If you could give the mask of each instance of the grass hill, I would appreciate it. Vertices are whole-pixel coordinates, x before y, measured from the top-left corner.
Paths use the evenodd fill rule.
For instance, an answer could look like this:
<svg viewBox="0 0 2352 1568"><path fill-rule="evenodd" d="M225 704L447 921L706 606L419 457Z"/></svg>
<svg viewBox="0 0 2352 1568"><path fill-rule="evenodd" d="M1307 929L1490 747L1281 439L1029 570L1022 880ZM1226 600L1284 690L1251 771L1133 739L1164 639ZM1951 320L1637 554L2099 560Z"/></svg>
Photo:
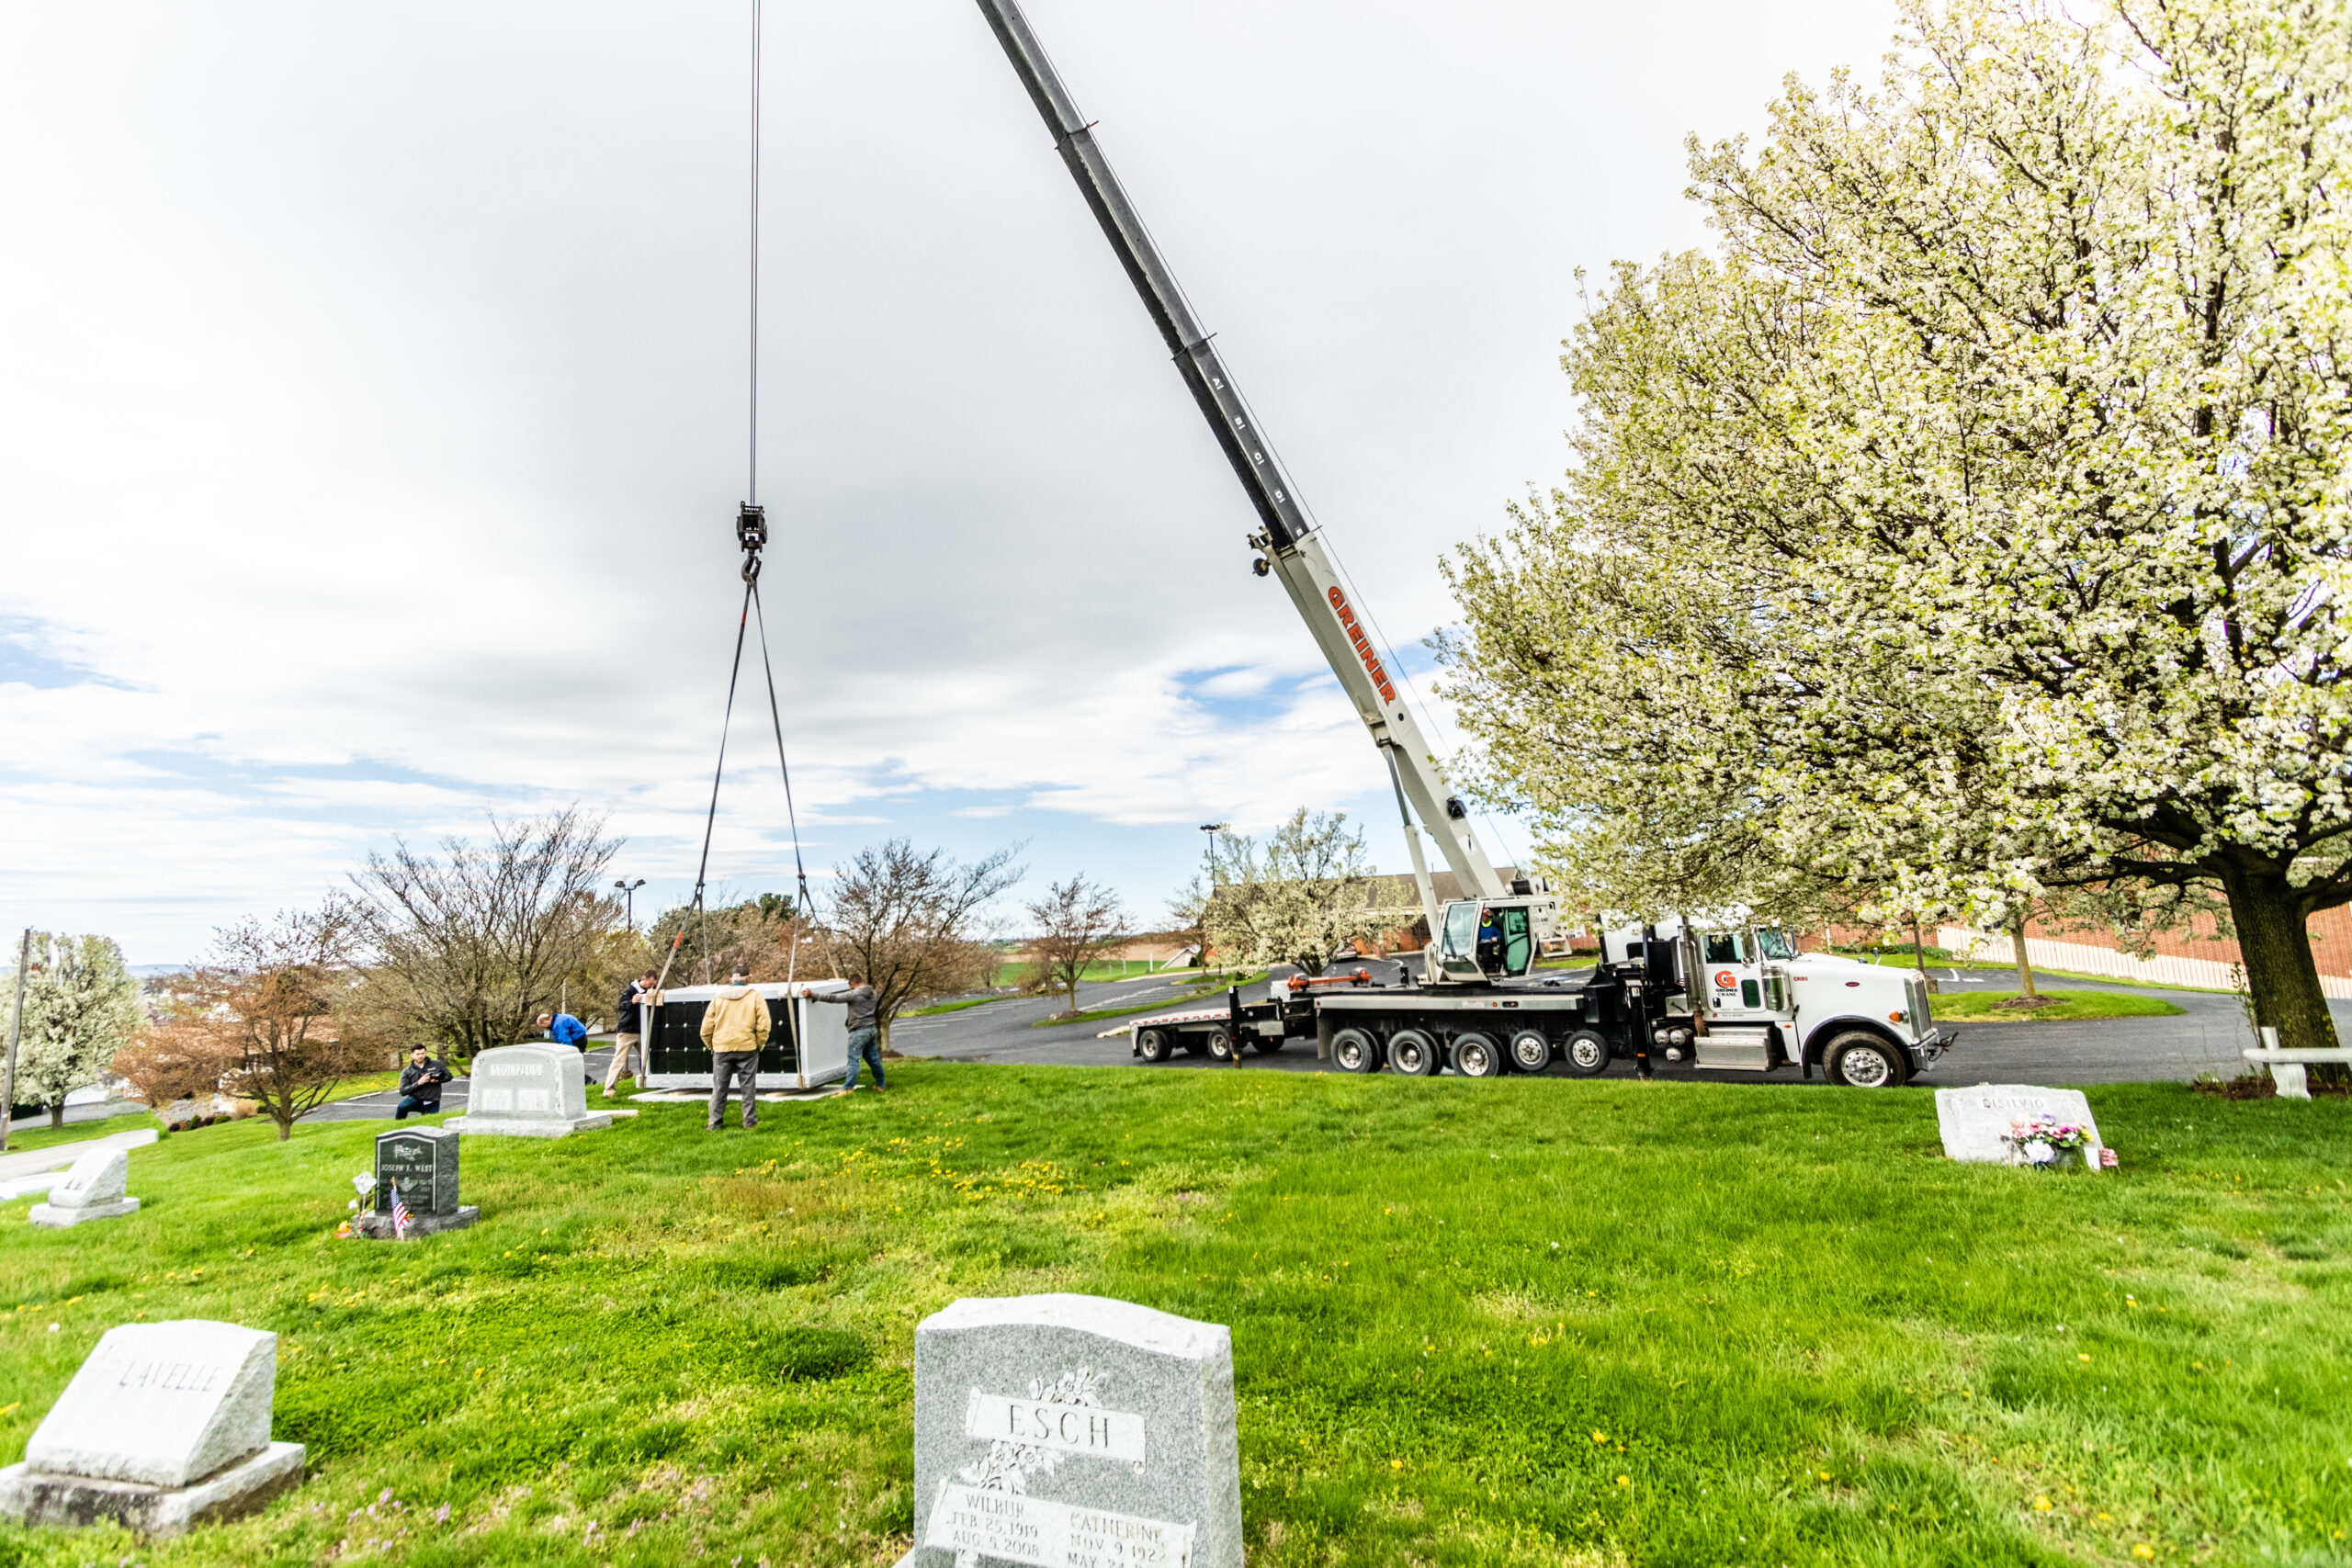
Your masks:
<svg viewBox="0 0 2352 1568"><path fill-rule="evenodd" d="M658 1107L614 1131L548 1144L469 1139L463 1177L480 1227L403 1246L331 1240L379 1125L320 1123L280 1146L254 1122L180 1134L132 1156L137 1216L58 1234L30 1229L21 1202L0 1207L0 1461L10 1461L104 1328L138 1318L219 1316L282 1334L277 1435L310 1444L313 1478L264 1516L171 1542L0 1529L0 1563L890 1564L910 1532L910 1351L914 1322L959 1295L1091 1291L1233 1326L1245 1505L1251 1564L1960 1564L2344 1562L2349 1551L2352 1104L2214 1101L2162 1085L2091 1091L2119 1172L2047 1174L1943 1161L1928 1094L1619 1081L1428 1081L1272 1073L904 1066L887 1095L768 1107L757 1133L704 1134L698 1107Z"/></svg>

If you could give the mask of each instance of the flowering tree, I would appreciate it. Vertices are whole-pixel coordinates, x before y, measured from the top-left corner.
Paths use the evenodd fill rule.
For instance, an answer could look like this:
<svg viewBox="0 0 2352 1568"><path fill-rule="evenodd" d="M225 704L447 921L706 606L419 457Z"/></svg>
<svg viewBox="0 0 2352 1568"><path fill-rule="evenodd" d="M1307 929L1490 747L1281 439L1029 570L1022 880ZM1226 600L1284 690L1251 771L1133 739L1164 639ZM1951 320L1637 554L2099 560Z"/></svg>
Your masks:
<svg viewBox="0 0 2352 1568"><path fill-rule="evenodd" d="M1563 359L1586 408L1566 486L1516 510L1510 531L1452 563L1466 626L1444 649L1493 793L1521 799L1549 824L1555 858L1656 886L1659 866L1697 865L1719 899L1840 885L2002 922L2046 890L2095 887L2127 914L2209 896L2226 904L2260 1019L2298 1046L2335 1041L2304 928L2312 912L2352 900L2352 12L2342 0L2125 0L2108 19L2077 23L2047 0L1913 0L1905 43L1874 96L1841 75L1820 94L1791 83L1763 148L1692 148L1694 186L1722 236L1721 253L1618 268Z"/></svg>
<svg viewBox="0 0 2352 1568"><path fill-rule="evenodd" d="M1294 963L1308 974L1319 974L1332 953L1344 943L1379 933L1384 919L1374 906L1371 867L1366 864L1363 834L1347 830L1345 813L1315 813L1302 807L1259 842L1250 836L1219 833L1211 863L1212 882L1203 917L1209 942L1228 957L1250 964Z"/></svg>
<svg viewBox="0 0 2352 1568"><path fill-rule="evenodd" d="M138 980L129 973L118 945L106 936L35 933L27 974L13 1096L18 1102L48 1108L52 1126L62 1125L65 1099L72 1090L103 1081L112 1059L143 1021ZM13 1007L17 981L11 966L0 1000Z"/></svg>

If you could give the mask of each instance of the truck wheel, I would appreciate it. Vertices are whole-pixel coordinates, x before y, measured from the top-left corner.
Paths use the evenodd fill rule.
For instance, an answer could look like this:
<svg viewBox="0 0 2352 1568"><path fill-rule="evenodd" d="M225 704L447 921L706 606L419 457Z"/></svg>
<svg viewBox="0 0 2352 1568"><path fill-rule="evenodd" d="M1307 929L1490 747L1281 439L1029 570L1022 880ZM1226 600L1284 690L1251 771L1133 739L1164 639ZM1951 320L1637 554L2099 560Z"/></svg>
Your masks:
<svg viewBox="0 0 2352 1568"><path fill-rule="evenodd" d="M1570 1074L1581 1077L1597 1077L1606 1071L1611 1058L1611 1050L1606 1038L1594 1030L1581 1029L1572 1033L1562 1045L1561 1055Z"/></svg>
<svg viewBox="0 0 2352 1568"><path fill-rule="evenodd" d="M1167 1038L1159 1030L1147 1030L1140 1032L1136 1039L1136 1053L1146 1063L1158 1064L1166 1061L1170 1053Z"/></svg>
<svg viewBox="0 0 2352 1568"><path fill-rule="evenodd" d="M1547 1070L1553 1057L1553 1050L1548 1039L1540 1029L1521 1029L1510 1038L1508 1050L1511 1064L1520 1073L1539 1074Z"/></svg>
<svg viewBox="0 0 2352 1568"><path fill-rule="evenodd" d="M1230 1035L1225 1028L1219 1027L1210 1031L1205 1037L1205 1046L1208 1055L1216 1062L1223 1063L1231 1061L1234 1056L1234 1049Z"/></svg>
<svg viewBox="0 0 2352 1568"><path fill-rule="evenodd" d="M1342 1071L1353 1074L1369 1074L1376 1071L1380 1066L1381 1055L1376 1042L1366 1031L1351 1027L1334 1032L1330 1043L1331 1058Z"/></svg>
<svg viewBox="0 0 2352 1568"><path fill-rule="evenodd" d="M1466 1077L1481 1078L1497 1077L1503 1074L1505 1059L1501 1050L1492 1039L1483 1033L1469 1032L1456 1035L1452 1043L1452 1060L1456 1072Z"/></svg>
<svg viewBox="0 0 2352 1568"><path fill-rule="evenodd" d="M1901 1087L1908 1078L1907 1064L1901 1051L1872 1032L1854 1030L1832 1039L1825 1055L1826 1075L1833 1084L1866 1089Z"/></svg>
<svg viewBox="0 0 2352 1568"><path fill-rule="evenodd" d="M1388 1063L1395 1071L1406 1076L1427 1077L1437 1073L1440 1062L1440 1053L1435 1040L1422 1031L1408 1028L1397 1031L1389 1037L1386 1053Z"/></svg>
<svg viewBox="0 0 2352 1568"><path fill-rule="evenodd" d="M1273 1055L1283 1050L1287 1042L1285 1037L1272 1037L1261 1035L1252 1042L1254 1048L1263 1055Z"/></svg>

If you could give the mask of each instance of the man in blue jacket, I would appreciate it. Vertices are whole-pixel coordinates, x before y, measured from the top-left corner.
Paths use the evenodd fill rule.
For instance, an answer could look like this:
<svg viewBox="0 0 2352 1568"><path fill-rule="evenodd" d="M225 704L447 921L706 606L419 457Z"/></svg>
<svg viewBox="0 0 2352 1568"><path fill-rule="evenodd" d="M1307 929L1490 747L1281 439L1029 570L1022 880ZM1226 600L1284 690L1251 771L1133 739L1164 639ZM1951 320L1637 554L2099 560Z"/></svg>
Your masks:
<svg viewBox="0 0 2352 1568"><path fill-rule="evenodd" d="M567 1013L541 1014L537 1022L557 1043L571 1045L585 1052L589 1032L578 1019Z"/></svg>

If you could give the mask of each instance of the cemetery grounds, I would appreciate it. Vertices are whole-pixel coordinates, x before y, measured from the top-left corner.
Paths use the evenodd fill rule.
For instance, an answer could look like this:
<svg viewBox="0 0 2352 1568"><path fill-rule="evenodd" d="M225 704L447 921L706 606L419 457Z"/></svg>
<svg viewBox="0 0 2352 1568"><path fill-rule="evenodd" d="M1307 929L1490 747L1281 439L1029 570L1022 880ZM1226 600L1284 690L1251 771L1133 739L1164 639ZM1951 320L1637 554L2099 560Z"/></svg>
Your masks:
<svg viewBox="0 0 2352 1568"><path fill-rule="evenodd" d="M896 1063L888 1096L764 1106L759 1131L706 1134L699 1106L652 1105L611 1130L553 1141L468 1137L461 1182L478 1227L399 1245L332 1239L381 1122L213 1126L133 1153L136 1216L52 1234L0 1206L0 1462L11 1461L102 1331L119 1322L209 1316L281 1335L275 1437L308 1444L311 1478L258 1517L153 1543L122 1533L0 1530L0 1564L893 1564L912 1531L910 1359L914 1323L959 1296L1076 1291L1232 1325L1248 1552L1252 1564L2339 1563L2352 1562L2351 1102L2222 1101L2162 1084L2088 1091L2120 1171L2045 1173L1945 1161L1930 1095L1618 1081L1436 1081L1261 1072L1133 1073Z"/></svg>

